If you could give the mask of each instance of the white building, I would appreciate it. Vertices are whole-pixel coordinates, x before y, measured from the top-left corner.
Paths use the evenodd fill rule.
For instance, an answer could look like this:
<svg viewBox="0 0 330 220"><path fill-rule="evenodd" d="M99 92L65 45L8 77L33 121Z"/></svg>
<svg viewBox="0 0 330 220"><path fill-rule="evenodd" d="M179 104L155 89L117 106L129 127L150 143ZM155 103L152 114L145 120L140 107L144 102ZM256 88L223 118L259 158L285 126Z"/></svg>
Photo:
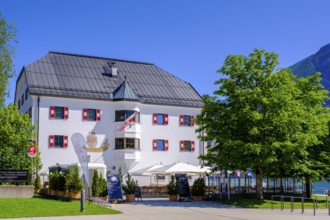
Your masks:
<svg viewBox="0 0 330 220"><path fill-rule="evenodd" d="M106 165L107 169L116 174L120 166L124 173L150 166L157 164L165 165L180 161L196 165L200 163L198 157L202 152L203 144L197 139L196 128L192 120L201 111L202 103L201 97L191 85L166 72L153 64L147 63L99 57L53 52L49 52L48 54L22 69L16 84L15 102L18 106L21 113L27 113L31 115L32 121L36 127L37 139L44 171L56 164L68 164L77 163L78 159L71 143L71 136L75 133L81 133L86 139L90 163L102 163Z"/></svg>

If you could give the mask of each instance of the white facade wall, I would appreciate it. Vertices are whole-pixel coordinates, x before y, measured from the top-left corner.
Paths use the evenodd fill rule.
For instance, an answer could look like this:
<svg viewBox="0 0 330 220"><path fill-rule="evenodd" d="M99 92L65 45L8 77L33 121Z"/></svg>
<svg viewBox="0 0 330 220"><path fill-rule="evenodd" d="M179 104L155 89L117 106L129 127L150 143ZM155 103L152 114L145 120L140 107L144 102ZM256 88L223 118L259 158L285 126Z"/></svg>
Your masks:
<svg viewBox="0 0 330 220"><path fill-rule="evenodd" d="M195 132L196 126L191 127L181 126L179 124L180 115L192 115L196 116L201 110L197 108L189 108L169 106L146 105L136 102L119 101L121 102L76 99L55 97L40 97L39 110L39 148L41 152L41 159L44 172L50 166L57 164L70 164L78 162L71 140L71 135L77 132L80 133L86 138L90 131L94 131L98 139L98 143L96 147L100 147L105 138L108 138L110 145L109 149L103 153L87 152L92 158L90 162L95 163L104 163L109 171L116 173L121 166L124 173L134 170L157 164L161 164L165 165L180 161L196 165L198 165L201 144L198 140ZM115 122L115 110L135 110L140 112L140 123L134 124L124 132L120 131L123 122ZM115 150L115 138L123 138L121 137L140 138L140 150ZM64 135L69 137L69 143L68 148L49 148L49 135ZM49 119L50 106L69 107L69 119ZM82 112L83 108L97 109L101 109L101 121L82 121ZM152 139L166 139L169 143L169 151L152 151ZM168 125L152 125L152 113L161 113L169 115L169 121ZM195 141L195 152L180 152L180 140L186 140ZM38 101L38 97L33 97L33 122L37 124Z"/></svg>
<svg viewBox="0 0 330 220"><path fill-rule="evenodd" d="M115 102L111 101L107 101L41 96L34 96L29 94L27 100L24 100L24 104L20 109L20 113L27 113L32 106L32 121L35 126L36 124L38 145L41 153L41 160L43 167L40 172L48 171L48 167L58 164L69 164L78 163L78 159L74 150L71 140L71 135L77 132L82 134L85 138L91 131L95 132L98 142L96 147L100 147L105 139L108 139L110 146L108 150L99 153L93 152L87 152L91 158L90 163L102 163L106 165L107 170L117 174L120 166L124 174L136 170L157 164L167 165L179 161L197 165L201 164L197 157L201 154L203 145L197 138L197 134L195 132L196 126L180 126L179 120L181 115L196 115L200 113L201 108L192 108L186 107L142 104L138 102L120 101ZM115 114L116 110L134 110L140 112L140 123L134 123L125 132L119 131L124 122L115 122ZM140 138L140 150L134 150L130 149L122 150L115 150L115 138L124 138L122 137L135 138ZM49 135L63 135L69 137L69 143L67 148L49 148ZM50 119L50 106L69 107L69 115L68 119ZM101 121L84 121L82 117L83 108L94 109L101 109ZM154 139L163 139L168 140L169 147L168 151L154 151L152 145ZM16 104L27 88L25 76L23 73L17 84L16 97ZM168 125L153 125L152 117L154 113L168 114ZM195 152L188 152L180 151L180 140L189 140L195 142ZM139 184L144 185L157 182L151 177L144 178L139 178Z"/></svg>

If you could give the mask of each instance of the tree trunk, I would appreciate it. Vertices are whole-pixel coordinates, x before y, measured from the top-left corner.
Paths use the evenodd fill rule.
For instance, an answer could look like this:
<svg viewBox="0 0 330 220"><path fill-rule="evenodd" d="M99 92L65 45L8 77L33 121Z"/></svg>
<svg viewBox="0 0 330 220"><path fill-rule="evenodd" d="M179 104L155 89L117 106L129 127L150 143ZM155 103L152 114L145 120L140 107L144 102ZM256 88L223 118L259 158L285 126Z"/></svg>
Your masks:
<svg viewBox="0 0 330 220"><path fill-rule="evenodd" d="M307 176L305 176L305 186L306 194L306 198L311 198L310 183L310 178Z"/></svg>
<svg viewBox="0 0 330 220"><path fill-rule="evenodd" d="M263 199L263 192L262 179L263 175L262 174L262 170L261 168L257 168L256 171L256 175L257 179L256 184L256 195L258 199Z"/></svg>

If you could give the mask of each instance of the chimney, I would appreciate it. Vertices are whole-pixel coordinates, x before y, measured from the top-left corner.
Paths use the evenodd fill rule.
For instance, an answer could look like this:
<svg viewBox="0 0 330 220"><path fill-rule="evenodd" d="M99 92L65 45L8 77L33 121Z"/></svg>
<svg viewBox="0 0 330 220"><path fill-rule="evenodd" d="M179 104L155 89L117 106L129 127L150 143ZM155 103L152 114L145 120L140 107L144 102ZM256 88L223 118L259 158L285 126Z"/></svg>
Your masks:
<svg viewBox="0 0 330 220"><path fill-rule="evenodd" d="M114 61L110 61L112 62L108 62L108 64L110 67L111 71L110 75L112 76L110 77L117 77L118 73L118 69Z"/></svg>

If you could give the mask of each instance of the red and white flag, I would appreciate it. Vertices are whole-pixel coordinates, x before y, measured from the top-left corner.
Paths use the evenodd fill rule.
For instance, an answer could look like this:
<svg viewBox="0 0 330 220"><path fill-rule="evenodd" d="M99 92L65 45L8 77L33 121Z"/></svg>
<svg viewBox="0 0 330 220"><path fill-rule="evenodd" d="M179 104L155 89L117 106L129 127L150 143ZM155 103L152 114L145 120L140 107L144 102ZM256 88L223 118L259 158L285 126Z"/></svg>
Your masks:
<svg viewBox="0 0 330 220"><path fill-rule="evenodd" d="M121 127L120 131L126 131L129 126L135 121L135 117L136 113L133 113L132 115L127 118L124 122L122 127Z"/></svg>

